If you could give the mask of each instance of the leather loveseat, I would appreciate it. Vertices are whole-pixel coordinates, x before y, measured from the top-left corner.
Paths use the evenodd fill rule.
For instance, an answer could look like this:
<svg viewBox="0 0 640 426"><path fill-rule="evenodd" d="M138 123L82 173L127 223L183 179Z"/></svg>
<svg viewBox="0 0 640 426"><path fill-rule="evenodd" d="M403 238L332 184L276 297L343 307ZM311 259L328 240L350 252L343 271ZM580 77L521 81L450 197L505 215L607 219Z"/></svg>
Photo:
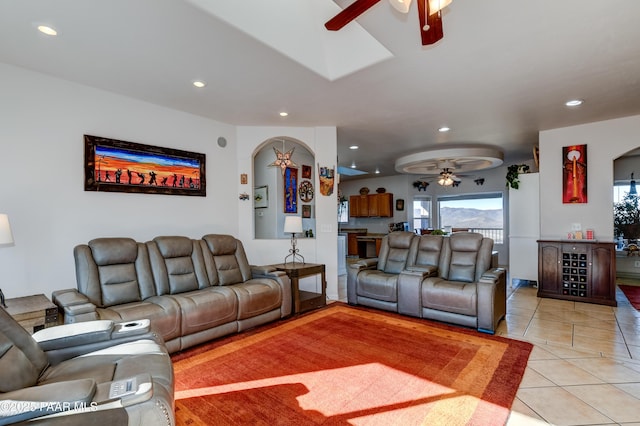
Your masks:
<svg viewBox="0 0 640 426"><path fill-rule="evenodd" d="M115 323L106 320L56 326L39 331L32 336L0 307L0 425L13 424L50 425L136 425L141 426L174 425L174 378L171 360L161 338L150 329L149 322Z"/></svg>
<svg viewBox="0 0 640 426"><path fill-rule="evenodd" d="M153 328L162 336L170 354L215 338L234 333L290 315L292 306L290 281L285 273L270 267L257 267L249 265L241 242L232 236L211 234L197 240L181 236L161 236L143 244L128 238L98 238L74 248L77 289L60 290L53 293L52 299L64 312L65 323L99 319L122 321L149 319Z"/></svg>
<svg viewBox="0 0 640 426"><path fill-rule="evenodd" d="M506 315L506 279L504 269L492 267L493 240L471 232L457 232L445 237L438 235L416 235L406 232L395 232L383 237L379 258L362 260L350 265L347 278L348 303L370 306L420 318L426 318L471 327L493 335L499 322Z"/></svg>

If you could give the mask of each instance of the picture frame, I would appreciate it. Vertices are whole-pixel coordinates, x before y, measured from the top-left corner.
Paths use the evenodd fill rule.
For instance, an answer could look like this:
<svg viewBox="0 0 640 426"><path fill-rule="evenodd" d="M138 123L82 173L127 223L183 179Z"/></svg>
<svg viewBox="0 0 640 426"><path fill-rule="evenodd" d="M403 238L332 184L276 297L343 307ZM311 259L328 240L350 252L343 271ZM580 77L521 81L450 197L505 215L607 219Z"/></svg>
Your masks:
<svg viewBox="0 0 640 426"><path fill-rule="evenodd" d="M581 145L573 145L562 147L563 172L562 183L562 195L563 203L578 204L587 203L587 144Z"/></svg>
<svg viewBox="0 0 640 426"><path fill-rule="evenodd" d="M403 211L404 209L404 199L396 199L396 210L399 211Z"/></svg>
<svg viewBox="0 0 640 426"><path fill-rule="evenodd" d="M246 173L242 173L240 176L240 183L244 185L248 183L248 175Z"/></svg>
<svg viewBox="0 0 640 426"><path fill-rule="evenodd" d="M311 166L307 165L302 165L302 174L301 178L304 179L311 179Z"/></svg>
<svg viewBox="0 0 640 426"><path fill-rule="evenodd" d="M95 191L195 196L206 196L206 154L112 139L90 135L84 135L84 191Z"/></svg>
<svg viewBox="0 0 640 426"><path fill-rule="evenodd" d="M268 186L262 186L254 188L254 208L258 209L259 208L268 208Z"/></svg>
<svg viewBox="0 0 640 426"><path fill-rule="evenodd" d="M302 205L302 218L311 218L312 216L312 206L309 204L304 204L306 205Z"/></svg>
<svg viewBox="0 0 640 426"><path fill-rule="evenodd" d="M284 180L284 213L297 213L297 204L298 196L297 191L298 169L296 168L287 167L283 176Z"/></svg>

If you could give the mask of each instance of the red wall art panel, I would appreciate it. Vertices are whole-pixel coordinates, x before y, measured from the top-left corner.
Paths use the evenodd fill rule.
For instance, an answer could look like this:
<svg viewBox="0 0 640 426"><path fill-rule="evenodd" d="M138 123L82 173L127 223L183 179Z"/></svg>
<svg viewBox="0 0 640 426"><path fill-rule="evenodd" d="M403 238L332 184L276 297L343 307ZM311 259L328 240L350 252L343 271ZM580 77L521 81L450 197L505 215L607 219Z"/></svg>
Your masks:
<svg viewBox="0 0 640 426"><path fill-rule="evenodd" d="M563 203L587 203L587 144L582 145L574 145L563 147Z"/></svg>

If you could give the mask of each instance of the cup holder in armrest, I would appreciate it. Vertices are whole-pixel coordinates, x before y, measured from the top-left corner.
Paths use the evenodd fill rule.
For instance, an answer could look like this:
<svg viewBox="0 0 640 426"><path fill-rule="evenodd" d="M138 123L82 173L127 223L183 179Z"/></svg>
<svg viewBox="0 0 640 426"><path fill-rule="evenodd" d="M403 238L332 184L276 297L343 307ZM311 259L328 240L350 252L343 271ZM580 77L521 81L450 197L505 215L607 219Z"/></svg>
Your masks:
<svg viewBox="0 0 640 426"><path fill-rule="evenodd" d="M117 335L121 335L127 333L131 333L136 334L150 331L150 320L146 319L140 319L142 320L137 320L120 323L116 324L115 333Z"/></svg>

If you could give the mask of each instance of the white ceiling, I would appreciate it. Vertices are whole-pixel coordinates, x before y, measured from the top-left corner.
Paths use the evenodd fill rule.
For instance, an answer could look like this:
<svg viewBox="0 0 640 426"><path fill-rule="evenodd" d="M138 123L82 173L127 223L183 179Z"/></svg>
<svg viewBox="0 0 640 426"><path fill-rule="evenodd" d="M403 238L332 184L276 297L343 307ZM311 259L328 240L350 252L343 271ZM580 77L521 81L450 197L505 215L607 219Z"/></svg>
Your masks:
<svg viewBox="0 0 640 426"><path fill-rule="evenodd" d="M0 61L236 125L337 126L339 164L373 172L378 167L384 175L395 174L394 160L421 150L483 143L503 150L506 164L529 158L541 130L625 116L640 114L640 1L550 0L455 0L444 13L444 39L430 47L421 47L416 4L406 16L398 13L384 0L360 17L356 23L380 43L371 47L383 56L352 70L342 64L350 57L369 58L369 41L353 45L354 27L328 34L322 25L337 10L332 0L1 0L0 5ZM261 35L259 40L205 10L215 4L227 8L234 3ZM292 59L296 54L267 47L266 40L289 40L295 51L309 50L318 55L307 64ZM34 30L38 23L53 25L61 34L51 39ZM300 4L310 6L299 26L284 14L302 15ZM586 100L583 106L569 110L563 103L574 97ZM199 78L209 83L205 89L195 89L190 83ZM445 124L453 129L444 135L436 130ZM282 109L291 113L284 119L277 114ZM355 143L361 148L354 152L347 148ZM341 0L336 3L343 7L351 1ZM313 25L316 31L301 33Z"/></svg>

